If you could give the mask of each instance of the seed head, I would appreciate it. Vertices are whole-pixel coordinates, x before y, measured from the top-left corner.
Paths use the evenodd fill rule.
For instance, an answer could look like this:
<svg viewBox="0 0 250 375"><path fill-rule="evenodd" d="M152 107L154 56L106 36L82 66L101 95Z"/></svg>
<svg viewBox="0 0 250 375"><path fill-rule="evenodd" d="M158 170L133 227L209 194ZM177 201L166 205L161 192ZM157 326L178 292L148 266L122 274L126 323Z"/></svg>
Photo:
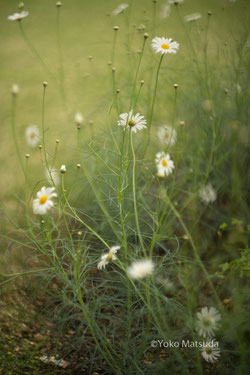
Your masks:
<svg viewBox="0 0 250 375"><path fill-rule="evenodd" d="M79 163L75 165L77 166L76 167L79 169L81 166L81 164Z"/></svg>
<svg viewBox="0 0 250 375"><path fill-rule="evenodd" d="M58 144L60 142L59 139L56 139L56 143Z"/></svg>
<svg viewBox="0 0 250 375"><path fill-rule="evenodd" d="M43 86L45 89L48 85L48 82L47 81L43 81Z"/></svg>
<svg viewBox="0 0 250 375"><path fill-rule="evenodd" d="M144 80L142 80L140 81L141 87L144 83Z"/></svg>
<svg viewBox="0 0 250 375"><path fill-rule="evenodd" d="M120 93L120 89L118 87L116 90L117 94L119 94Z"/></svg>
<svg viewBox="0 0 250 375"><path fill-rule="evenodd" d="M22 2L21 1L18 5L18 7L20 10L24 9L24 3Z"/></svg>
<svg viewBox="0 0 250 375"><path fill-rule="evenodd" d="M82 232L80 231L78 231L77 234L79 237L82 236Z"/></svg>
<svg viewBox="0 0 250 375"><path fill-rule="evenodd" d="M173 86L176 90L178 88L178 84L174 84Z"/></svg>
<svg viewBox="0 0 250 375"><path fill-rule="evenodd" d="M208 11L208 16L211 16L212 14L212 12L210 11Z"/></svg>
<svg viewBox="0 0 250 375"><path fill-rule="evenodd" d="M26 153L28 154L25 154L26 159L28 159L30 156L30 154Z"/></svg>
<svg viewBox="0 0 250 375"><path fill-rule="evenodd" d="M116 69L115 67L112 67L112 72L114 73Z"/></svg>
<svg viewBox="0 0 250 375"><path fill-rule="evenodd" d="M56 6L59 7L63 6L62 5L62 4L59 0L57 3L56 1Z"/></svg>
<svg viewBox="0 0 250 375"><path fill-rule="evenodd" d="M228 89L226 88L224 88L224 91L227 96L228 93Z"/></svg>
<svg viewBox="0 0 250 375"><path fill-rule="evenodd" d="M42 149L42 145L41 144L37 147L41 150Z"/></svg>
<svg viewBox="0 0 250 375"><path fill-rule="evenodd" d="M149 35L146 31L146 33L144 33L144 37L146 40L149 36Z"/></svg>
<svg viewBox="0 0 250 375"><path fill-rule="evenodd" d="M116 31L120 30L119 29L119 26L115 26L112 28Z"/></svg>

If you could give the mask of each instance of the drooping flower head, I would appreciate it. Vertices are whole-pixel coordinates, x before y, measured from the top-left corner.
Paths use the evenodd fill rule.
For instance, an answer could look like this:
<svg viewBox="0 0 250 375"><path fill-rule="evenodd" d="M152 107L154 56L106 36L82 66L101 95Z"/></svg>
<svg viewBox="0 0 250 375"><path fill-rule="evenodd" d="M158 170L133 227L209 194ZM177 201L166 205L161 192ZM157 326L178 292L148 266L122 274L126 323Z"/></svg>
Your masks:
<svg viewBox="0 0 250 375"><path fill-rule="evenodd" d="M133 115L133 110L132 110L128 113L124 113L120 114L120 120L118 120L117 124L118 126L122 126L125 128L123 129L129 128L134 132L136 133L137 130L141 130L144 128L146 128L146 122L147 124L145 117L141 115L138 113L135 115Z"/></svg>
<svg viewBox="0 0 250 375"><path fill-rule="evenodd" d="M44 187L43 186L39 192L38 191L36 197L33 201L33 210L34 214L45 215L47 214L54 205L52 198L57 197L57 195L55 192L55 188L53 187L48 188Z"/></svg>
<svg viewBox="0 0 250 375"><path fill-rule="evenodd" d="M192 13L194 14L186 15L184 18L184 20L187 22L192 22L196 21L202 17L200 13Z"/></svg>
<svg viewBox="0 0 250 375"><path fill-rule="evenodd" d="M171 5L167 3L168 4L163 5L162 8L161 15L160 13L161 18L166 18L170 15L171 9Z"/></svg>
<svg viewBox="0 0 250 375"><path fill-rule="evenodd" d="M145 259L147 260L137 261L133 262L127 271L130 278L131 277L133 279L141 279L148 276L152 274L154 270L154 264L151 260Z"/></svg>
<svg viewBox="0 0 250 375"><path fill-rule="evenodd" d="M207 308L209 307L205 307L200 310L202 311L197 313L197 317L198 319L196 323L196 329L198 332L200 336L207 337L211 337L215 334L214 333L218 328L219 324L218 323L221 319L221 317L218 311L213 307Z"/></svg>
<svg viewBox="0 0 250 375"><path fill-rule="evenodd" d="M123 11L128 8L129 5L127 3L123 3L119 5L112 13L113 16L118 16L116 15L123 13L121 12L125 12Z"/></svg>
<svg viewBox="0 0 250 375"><path fill-rule="evenodd" d="M53 184L54 181L55 186L60 184L60 175L58 170L54 168L49 167L49 171L47 168L45 171L45 175L49 182ZM53 181L52 180L53 178Z"/></svg>
<svg viewBox="0 0 250 375"><path fill-rule="evenodd" d="M174 42L171 38L159 37L155 37L152 41L151 46L152 44L152 47L156 54L157 53L166 54L171 53L176 54L178 49L179 49L179 43L175 41Z"/></svg>
<svg viewBox="0 0 250 375"><path fill-rule="evenodd" d="M163 152L158 152L155 159L157 170L157 176L162 178L172 173L175 167L174 166L174 162L170 159L170 155Z"/></svg>
<svg viewBox="0 0 250 375"><path fill-rule="evenodd" d="M120 246L112 246L109 251L109 252L102 255L101 259L102 260L98 263L97 268L101 270L101 269L105 269L106 265L111 261L113 261L117 259L116 255L115 255L120 248Z"/></svg>
<svg viewBox="0 0 250 375"><path fill-rule="evenodd" d="M216 200L217 196L216 192L210 183L204 186L204 187L200 189L199 194L200 199L203 203L207 204L212 203Z"/></svg>
<svg viewBox="0 0 250 375"><path fill-rule="evenodd" d="M40 134L39 131L38 127L36 125L32 125L26 128L26 130L25 135L26 133L26 140L28 145L32 147L34 147L38 144L40 139L39 134Z"/></svg>
<svg viewBox="0 0 250 375"><path fill-rule="evenodd" d="M13 21L20 21L24 18L26 18L29 14L29 12L27 11L23 11L19 13L14 13L13 15L9 15L8 18L8 20Z"/></svg>
<svg viewBox="0 0 250 375"><path fill-rule="evenodd" d="M184 2L184 0L169 0L169 2L168 0L169 4L173 5L173 4L177 5Z"/></svg>
<svg viewBox="0 0 250 375"><path fill-rule="evenodd" d="M168 126L163 126L158 129L157 135L160 142L166 145L170 146L175 144L177 139L177 134L175 130L172 127Z"/></svg>
<svg viewBox="0 0 250 375"><path fill-rule="evenodd" d="M213 363L217 360L220 355L220 351L219 347L215 347L211 344L213 343L212 342L205 344L201 349L201 356L208 362Z"/></svg>

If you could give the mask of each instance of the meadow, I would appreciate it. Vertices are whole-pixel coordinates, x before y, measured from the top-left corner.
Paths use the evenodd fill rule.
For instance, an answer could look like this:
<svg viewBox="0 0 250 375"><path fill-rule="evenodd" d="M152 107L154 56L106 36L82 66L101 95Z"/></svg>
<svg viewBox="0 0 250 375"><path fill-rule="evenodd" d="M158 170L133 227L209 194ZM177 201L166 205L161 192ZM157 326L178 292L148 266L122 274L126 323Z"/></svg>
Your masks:
<svg viewBox="0 0 250 375"><path fill-rule="evenodd" d="M12 0L0 0L0 54L1 188L0 287L0 374L94 374L248 374L250 366L249 297L250 256L249 251L249 99L250 59L249 0L208 0L130 0L123 4L116 0L69 1L29 0L19 4Z"/></svg>

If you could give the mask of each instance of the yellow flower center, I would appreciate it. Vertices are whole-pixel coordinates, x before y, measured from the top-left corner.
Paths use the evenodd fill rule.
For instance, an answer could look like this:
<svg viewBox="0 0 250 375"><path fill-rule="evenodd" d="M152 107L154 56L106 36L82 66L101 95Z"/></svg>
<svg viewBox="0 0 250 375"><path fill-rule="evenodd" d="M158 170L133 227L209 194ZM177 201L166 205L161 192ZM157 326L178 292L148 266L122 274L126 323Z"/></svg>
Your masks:
<svg viewBox="0 0 250 375"><path fill-rule="evenodd" d="M110 253L108 253L106 259L108 262L112 260L112 254Z"/></svg>
<svg viewBox="0 0 250 375"><path fill-rule="evenodd" d="M162 162L161 162L163 167L167 167L168 165L167 161L166 160L162 160Z"/></svg>
<svg viewBox="0 0 250 375"><path fill-rule="evenodd" d="M208 355L212 353L212 348L210 347L206 347L205 350Z"/></svg>
<svg viewBox="0 0 250 375"><path fill-rule="evenodd" d="M40 197L39 202L42 206L47 200L48 199L46 195L44 195Z"/></svg>
<svg viewBox="0 0 250 375"><path fill-rule="evenodd" d="M169 139L169 133L166 132L165 134L165 138L168 139Z"/></svg>
<svg viewBox="0 0 250 375"><path fill-rule="evenodd" d="M168 44L164 43L161 45L161 48L166 50L170 48L170 46Z"/></svg>
<svg viewBox="0 0 250 375"><path fill-rule="evenodd" d="M136 122L133 120L129 120L128 123L129 126L132 127L136 125Z"/></svg>
<svg viewBox="0 0 250 375"><path fill-rule="evenodd" d="M206 327L207 326L211 325L211 318L210 317L206 317L203 319L203 323Z"/></svg>
<svg viewBox="0 0 250 375"><path fill-rule="evenodd" d="M35 133L33 132L30 133L30 137L32 140L35 136Z"/></svg>

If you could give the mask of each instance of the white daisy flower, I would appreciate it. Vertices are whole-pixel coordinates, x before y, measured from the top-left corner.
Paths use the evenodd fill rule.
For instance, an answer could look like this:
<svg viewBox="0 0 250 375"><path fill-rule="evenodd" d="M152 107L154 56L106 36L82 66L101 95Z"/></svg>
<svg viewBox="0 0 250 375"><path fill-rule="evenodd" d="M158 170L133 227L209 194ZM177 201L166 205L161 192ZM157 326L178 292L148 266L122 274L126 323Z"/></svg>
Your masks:
<svg viewBox="0 0 250 375"><path fill-rule="evenodd" d="M166 4L164 5L163 5L160 16L163 18L167 18L170 14L171 10L171 8L170 4Z"/></svg>
<svg viewBox="0 0 250 375"><path fill-rule="evenodd" d="M132 110L128 113L124 113L120 114L120 120L118 120L117 124L118 126L122 126L126 128L130 128L132 131L136 133L137 130L141 130L144 128L146 128L146 120L143 116L138 113L135 115L133 115L133 110Z"/></svg>
<svg viewBox="0 0 250 375"><path fill-rule="evenodd" d="M151 45L155 53L159 53L166 54L171 53L176 54L177 51L179 47L179 43L178 43L174 41L170 38L159 37L155 37L152 41Z"/></svg>
<svg viewBox="0 0 250 375"><path fill-rule="evenodd" d="M46 188L44 185L38 193L37 191L37 196L38 197L33 200L33 210L34 214L45 215L54 205L54 203L52 199L53 197L57 197L57 194L55 193L55 189L54 187Z"/></svg>
<svg viewBox="0 0 250 375"><path fill-rule="evenodd" d="M79 112L78 111L75 115L74 119L76 124L79 125L81 125L83 123L84 119L83 115Z"/></svg>
<svg viewBox="0 0 250 375"><path fill-rule="evenodd" d="M28 145L32 147L35 147L39 142L40 138L39 134L40 135L38 127L36 125L32 125L26 128L26 140Z"/></svg>
<svg viewBox="0 0 250 375"><path fill-rule="evenodd" d="M53 183L52 180L53 179L55 185L59 185L60 183L60 175L58 170L54 168L52 170L51 167L49 167L49 171L47 168L45 171L45 175L48 180L48 182Z"/></svg>
<svg viewBox="0 0 250 375"><path fill-rule="evenodd" d="M13 21L19 21L28 16L29 14L29 12L27 11L23 11L20 13L15 13L12 15L8 16L8 20Z"/></svg>
<svg viewBox="0 0 250 375"><path fill-rule="evenodd" d="M160 128L159 127L157 134L158 137L161 142L162 143L168 145L168 146L173 145L176 143L177 138L177 134L175 130L171 127L169 126L165 126Z"/></svg>
<svg viewBox="0 0 250 375"><path fill-rule="evenodd" d="M159 177L163 177L167 176L172 173L174 168L175 168L174 163L170 158L170 155L163 152L159 152L156 154L155 163L156 161L157 171L157 176Z"/></svg>
<svg viewBox="0 0 250 375"><path fill-rule="evenodd" d="M119 5L112 13L113 16L117 16L117 15L122 13L125 9L127 9L129 5L127 3L123 3Z"/></svg>
<svg viewBox="0 0 250 375"><path fill-rule="evenodd" d="M201 349L201 354L204 359L208 362L213 363L217 360L220 355L221 350L217 347L215 347L211 344L213 343L212 342L205 344Z"/></svg>
<svg viewBox="0 0 250 375"><path fill-rule="evenodd" d="M193 22L201 18L202 17L200 13L192 13L194 14L186 15L184 18L184 20L187 22Z"/></svg>
<svg viewBox="0 0 250 375"><path fill-rule="evenodd" d="M217 196L216 192L210 183L204 186L204 187L200 189L199 194L200 199L202 202L207 204L212 203L216 200Z"/></svg>
<svg viewBox="0 0 250 375"><path fill-rule="evenodd" d="M169 2L168 0L169 4L172 4L170 5L175 4L179 4L184 2L184 0L169 0Z"/></svg>
<svg viewBox="0 0 250 375"><path fill-rule="evenodd" d="M154 269L154 263L150 260L145 259L147 260L137 261L133 262L131 266L129 267L127 271L129 276L133 279L139 279L143 278L152 274Z"/></svg>
<svg viewBox="0 0 250 375"><path fill-rule="evenodd" d="M112 246L108 253L102 255L101 260L98 264L97 267L99 270L104 269L107 264L111 261L113 261L117 259L116 255L115 255L120 248L120 246Z"/></svg>
<svg viewBox="0 0 250 375"><path fill-rule="evenodd" d="M214 307L208 308L209 307L205 307L200 310L202 311L197 313L197 317L198 319L196 323L196 329L200 336L207 337L212 337L214 334L214 330L215 332L218 328L219 324L217 323L221 320L221 316L219 313Z"/></svg>

